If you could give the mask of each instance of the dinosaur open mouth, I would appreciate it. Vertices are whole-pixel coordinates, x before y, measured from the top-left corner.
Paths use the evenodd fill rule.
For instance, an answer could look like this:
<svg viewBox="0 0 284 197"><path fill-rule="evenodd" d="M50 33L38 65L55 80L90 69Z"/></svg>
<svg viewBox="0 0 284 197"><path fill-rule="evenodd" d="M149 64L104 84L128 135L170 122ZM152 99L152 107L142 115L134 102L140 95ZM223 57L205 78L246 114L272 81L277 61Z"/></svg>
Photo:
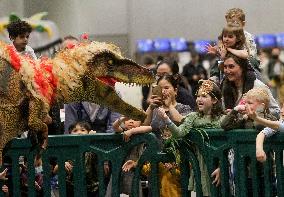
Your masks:
<svg viewBox="0 0 284 197"><path fill-rule="evenodd" d="M98 77L99 80L108 85L112 87L115 87L115 83L119 81L115 78L111 77Z"/></svg>

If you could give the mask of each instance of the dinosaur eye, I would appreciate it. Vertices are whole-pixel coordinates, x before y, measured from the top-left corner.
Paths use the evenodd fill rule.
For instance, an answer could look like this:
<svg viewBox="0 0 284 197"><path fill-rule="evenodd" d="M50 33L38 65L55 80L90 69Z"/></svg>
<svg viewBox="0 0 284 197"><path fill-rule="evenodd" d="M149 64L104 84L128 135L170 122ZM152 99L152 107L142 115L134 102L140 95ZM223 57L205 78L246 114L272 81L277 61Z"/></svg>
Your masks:
<svg viewBox="0 0 284 197"><path fill-rule="evenodd" d="M108 60L108 64L111 65L113 65L113 60Z"/></svg>

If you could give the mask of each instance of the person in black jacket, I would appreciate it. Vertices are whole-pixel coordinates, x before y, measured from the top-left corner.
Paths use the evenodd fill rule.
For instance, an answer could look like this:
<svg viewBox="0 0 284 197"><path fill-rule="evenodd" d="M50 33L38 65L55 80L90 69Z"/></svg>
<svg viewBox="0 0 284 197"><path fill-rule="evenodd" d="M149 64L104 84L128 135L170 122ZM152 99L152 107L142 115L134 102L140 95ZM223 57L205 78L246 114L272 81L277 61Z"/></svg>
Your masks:
<svg viewBox="0 0 284 197"><path fill-rule="evenodd" d="M183 67L183 71L182 74L187 80L192 90L192 94L195 95L198 87L198 81L201 79L207 79L207 72L206 70L199 61L199 57L198 53L194 52L191 53L192 60L187 64Z"/></svg>

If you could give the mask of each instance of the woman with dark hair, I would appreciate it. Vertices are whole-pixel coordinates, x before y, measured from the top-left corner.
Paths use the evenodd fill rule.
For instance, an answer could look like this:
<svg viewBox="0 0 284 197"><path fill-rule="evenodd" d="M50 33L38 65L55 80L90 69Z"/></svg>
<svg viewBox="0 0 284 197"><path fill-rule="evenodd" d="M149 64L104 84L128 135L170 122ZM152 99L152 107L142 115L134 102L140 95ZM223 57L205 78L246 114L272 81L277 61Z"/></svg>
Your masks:
<svg viewBox="0 0 284 197"><path fill-rule="evenodd" d="M178 82L173 75L164 75L158 79L157 83L157 87L153 87L153 92L152 99L148 108L146 112L147 116L144 122L144 125L148 125L152 127L152 131L155 135L161 148L165 147L164 146L164 141L171 135L164 121L158 114L158 109L162 108L170 119L178 125L180 125L184 117L185 116L192 111L189 106L177 102L176 98L178 86ZM169 163L165 164L161 163L159 164L160 186L160 196L171 196L176 197L181 196L180 176L178 168L174 167L175 165ZM144 168L146 172L149 171L149 164ZM173 170L178 173L172 173Z"/></svg>
<svg viewBox="0 0 284 197"><path fill-rule="evenodd" d="M165 75L160 77L157 82L157 86L161 89L160 93L156 93L153 89L153 95L149 106L146 112L147 116L144 122L144 125L151 125L152 129L162 145L162 138L166 129L166 126L164 122L157 114L157 108L160 107L164 109L169 117L178 125L181 123L184 116L191 112L190 106L179 103L176 99L178 88L178 83L173 75Z"/></svg>
<svg viewBox="0 0 284 197"><path fill-rule="evenodd" d="M172 75L175 79L177 82L177 94L176 98L177 102L185 105L189 105L193 110L195 107L195 103L193 95L192 95L188 89L187 89L183 87L188 87L188 83L187 85L180 85L184 83L183 82L181 75L179 73L179 67L176 61L172 61L167 59L159 61L156 68L156 78L157 80L161 77L165 75ZM147 100L149 105L151 103L153 99L152 92L150 89L149 95Z"/></svg>
<svg viewBox="0 0 284 197"><path fill-rule="evenodd" d="M267 90L269 94L270 98L269 109L272 114L276 117L279 118L280 113L280 109L277 103L273 97L268 87L262 82L256 78L255 72L251 69L247 60L240 58L236 56L229 52L224 58L224 62L221 68L223 71L225 76L221 86L222 86L222 92L225 109L231 110L241 102L244 94L250 90L250 89L259 87Z"/></svg>

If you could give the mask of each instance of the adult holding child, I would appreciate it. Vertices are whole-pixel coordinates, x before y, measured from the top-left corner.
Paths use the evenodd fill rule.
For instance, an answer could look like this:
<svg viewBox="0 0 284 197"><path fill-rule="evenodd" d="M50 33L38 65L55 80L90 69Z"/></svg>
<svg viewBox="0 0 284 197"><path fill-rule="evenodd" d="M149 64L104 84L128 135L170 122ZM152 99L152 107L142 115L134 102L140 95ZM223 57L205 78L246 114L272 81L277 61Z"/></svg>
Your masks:
<svg viewBox="0 0 284 197"><path fill-rule="evenodd" d="M228 10L225 16L227 24L223 29L221 34L218 38L218 44L215 46L208 45L207 48L208 53L211 54L218 55L221 61L215 64L210 71L210 77L215 80L222 81L222 73L220 73L220 62L222 62L227 53L229 52L243 59L247 59L250 63L249 62L250 69L254 70L257 74L257 78L261 79L262 78L260 73L259 64L256 47L253 36L249 33L243 29L245 25L245 15L242 9L237 8L233 8Z"/></svg>
<svg viewBox="0 0 284 197"><path fill-rule="evenodd" d="M268 92L269 96L269 102L268 107L270 111L275 117L279 118L280 109L276 101L273 97L268 87L262 82L256 78L255 72L249 69L249 64L247 60L236 56L229 52L224 58L224 62L221 68L224 72L225 76L222 85L222 92L224 105L226 110L230 111L241 102L244 95L248 91L253 88L263 88Z"/></svg>
<svg viewBox="0 0 284 197"><path fill-rule="evenodd" d="M248 60L240 58L236 56L231 53L227 53L224 59L224 62L221 67L224 73L224 79L222 85L222 92L224 105L227 112L229 112L234 109L239 112L243 111L235 107L241 104L245 104L244 95L250 90L254 88L261 88L268 93L269 101L267 107L269 111L274 117L279 118L280 113L280 109L277 103L273 97L271 92L267 86L262 82L256 78L256 75L254 71L249 69L249 65ZM234 151L231 149L229 152L229 161L231 165L231 169L234 169L233 165L234 161ZM234 194L234 185L232 181L231 188L231 193ZM245 124L246 120L241 127L246 127ZM233 111L229 116L233 115ZM228 124L223 123L223 126ZM233 178L229 179L233 181Z"/></svg>

